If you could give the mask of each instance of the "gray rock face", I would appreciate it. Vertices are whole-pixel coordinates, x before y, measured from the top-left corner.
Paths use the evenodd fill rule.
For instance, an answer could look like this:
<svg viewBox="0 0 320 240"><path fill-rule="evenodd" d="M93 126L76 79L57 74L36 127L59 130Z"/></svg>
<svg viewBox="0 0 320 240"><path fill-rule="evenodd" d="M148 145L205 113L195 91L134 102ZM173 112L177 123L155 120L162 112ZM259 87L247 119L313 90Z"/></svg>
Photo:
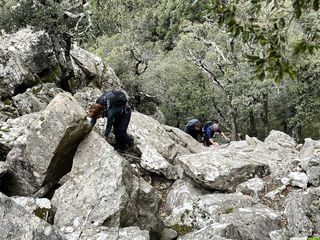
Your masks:
<svg viewBox="0 0 320 240"><path fill-rule="evenodd" d="M219 221L219 215L231 212L240 207L248 207L252 205L252 198L241 194L242 193L222 194L207 194L203 195L203 192L201 192L189 184L185 184L182 180L178 180L173 186L172 190L168 194L166 201L166 208L168 215L164 221L165 226L173 228L180 234L184 234L197 229L201 229Z"/></svg>
<svg viewBox="0 0 320 240"><path fill-rule="evenodd" d="M8 166L10 167L9 176L4 180L7 194L14 195L30 196L39 190L44 186L51 186L70 170L72 163L72 158L78 144L91 128L89 123L86 118L86 113L70 94L62 93L54 98L46 108L41 113L26 115L20 118L8 121L3 125L0 128L7 126L7 133L0 138L1 148L11 149L6 158ZM48 191L44 187L42 191Z"/></svg>
<svg viewBox="0 0 320 240"><path fill-rule="evenodd" d="M178 155L186 154L194 152L200 152L205 149L203 145L193 139L181 130L175 129L165 126L161 124L157 121L152 118L137 112L133 112L129 126L128 131L134 138L138 148L139 148L141 153L143 153L146 146L151 147L160 153L165 159L171 163L176 157Z"/></svg>
<svg viewBox="0 0 320 240"><path fill-rule="evenodd" d="M0 121L5 121L11 118L15 118L19 116L18 110L14 107L12 105L12 100L11 102L8 98L6 103L6 101L3 101L5 102L0 101ZM0 133L1 135L1 131Z"/></svg>
<svg viewBox="0 0 320 240"><path fill-rule="evenodd" d="M287 229L284 228L284 229L277 230L270 232L270 234L269 235L271 240L285 240L290 238L288 232L287 233Z"/></svg>
<svg viewBox="0 0 320 240"><path fill-rule="evenodd" d="M122 227L134 225L138 225L150 231L159 232L157 214L159 208L160 198L153 187L135 175L134 171L127 161L118 155L108 143L97 133L92 131L80 144L76 153L72 170L69 174L71 179L58 189L53 197L52 202L57 209L54 221L57 226L64 232L71 235L84 229L100 226L117 227Z"/></svg>
<svg viewBox="0 0 320 240"><path fill-rule="evenodd" d="M280 146L286 148L295 148L297 145L293 138L292 138L288 135L282 132L278 131L272 130L264 142L270 146L270 148L273 144L275 148L279 148L277 147Z"/></svg>
<svg viewBox="0 0 320 240"><path fill-rule="evenodd" d="M96 227L98 228L86 229L77 236L67 239L70 240L91 240L93 239L102 240L150 240L148 231L142 230L141 230L137 227L118 228L102 227Z"/></svg>
<svg viewBox="0 0 320 240"><path fill-rule="evenodd" d="M253 207L249 208L240 208L229 214L221 215L220 222L225 223L232 223L236 228L240 235L241 239L252 240L259 240L263 239L267 240L270 239L270 233L276 230L281 229L281 218L279 214L268 208L258 207Z"/></svg>
<svg viewBox="0 0 320 240"><path fill-rule="evenodd" d="M0 162L0 177L1 177L8 172L8 167L6 163L1 161Z"/></svg>
<svg viewBox="0 0 320 240"><path fill-rule="evenodd" d="M41 82L45 82L58 83L61 72L58 62L53 51L50 47L51 46L49 37L43 32L34 32L28 28L19 31L13 34L5 34L0 37L0 78L2 79L0 83L0 95L1 99L13 96L26 90L26 88L31 87ZM114 72L108 65L104 65L103 61L98 57L91 53L73 44L71 51L72 63L74 69L75 77L69 81L71 85L74 89L80 89L90 84L106 90L109 89L122 89L121 84Z"/></svg>
<svg viewBox="0 0 320 240"><path fill-rule="evenodd" d="M98 97L99 97L102 95L102 91L99 89L95 87L86 87L78 91L74 94L75 99L77 100L84 109L88 110L89 109L85 109L88 107L89 103L94 103Z"/></svg>
<svg viewBox="0 0 320 240"><path fill-rule="evenodd" d="M21 239L44 240L60 240L65 239L63 236L56 228L30 213L25 209L21 206L6 196L0 193L0 215L2 220L0 225L1 239L6 239L17 240Z"/></svg>
<svg viewBox="0 0 320 240"><path fill-rule="evenodd" d="M36 70L34 65L32 62L32 46L36 44L39 40L39 37L44 34L41 32L34 33L31 29L23 29L16 33L11 35L2 35L0 38L0 76L1 80L0 85L0 96L1 98L13 96L20 86L31 86L35 84L36 80L33 75L32 72ZM40 64L37 68L41 68Z"/></svg>
<svg viewBox="0 0 320 240"><path fill-rule="evenodd" d="M291 181L290 180L290 185L295 186L306 189L308 184L308 178L306 174L301 172L291 172L288 176L288 177Z"/></svg>
<svg viewBox="0 0 320 240"><path fill-rule="evenodd" d="M320 213L319 209L320 189L319 187L317 188L310 188L306 191L297 191L290 193L284 203L284 214L287 219L288 223L288 230L291 237L305 237L320 233Z"/></svg>
<svg viewBox="0 0 320 240"><path fill-rule="evenodd" d="M51 225L53 222L53 211L51 203L49 199L43 198L20 197L19 197L12 197L12 200L18 204L22 206L30 213L50 223Z"/></svg>
<svg viewBox="0 0 320 240"><path fill-rule="evenodd" d="M178 240L192 240L196 239L198 240L219 239L241 239L235 227L231 224L224 224L214 223L204 228L194 232L190 233L178 238Z"/></svg>
<svg viewBox="0 0 320 240"><path fill-rule="evenodd" d="M101 77L103 73L104 69L104 65L101 58L75 45L74 45L70 53L72 58L75 63L75 65L79 67L86 76L88 79L96 77Z"/></svg>
<svg viewBox="0 0 320 240"><path fill-rule="evenodd" d="M150 172L156 173L160 175L162 175L168 179L173 179L171 180L177 179L177 174L175 168L159 153L153 148L147 145L146 146L142 154L141 159L140 166L144 169Z"/></svg>
<svg viewBox="0 0 320 240"><path fill-rule="evenodd" d="M295 149L296 145L295 141L289 136L284 133L277 131L272 130L270 134L265 140L265 143L253 138L246 137L248 146L241 149L241 151L246 152L250 156L259 162L267 164L270 168L271 174L273 178L280 178L288 175L298 163L297 157L299 152Z"/></svg>
<svg viewBox="0 0 320 240"><path fill-rule="evenodd" d="M199 154L187 155L179 157L177 161L182 165L187 175L204 187L210 189L230 192L234 192L239 184L255 176L263 177L269 173L269 167L263 163L259 163L249 156L243 153L235 152L221 152L217 151L215 152L207 151Z"/></svg>
<svg viewBox="0 0 320 240"><path fill-rule="evenodd" d="M23 136L28 134L28 127L26 126L30 126L37 117L37 115L35 114L29 114L31 115L26 115L15 119L13 120L10 119L6 122L0 122L0 160L5 162L6 158L6 157L9 152L14 146L16 142L19 142L23 140Z"/></svg>
<svg viewBox="0 0 320 240"><path fill-rule="evenodd" d="M137 225L142 229L150 231L151 239L158 239L158 235L162 228L162 224L159 217L159 213L160 205L162 201L161 197L157 191L148 183L141 178L139 178L139 182L138 197L137 201L134 203L137 207L139 216L138 215L137 222L134 224Z"/></svg>
<svg viewBox="0 0 320 240"><path fill-rule="evenodd" d="M230 146L224 151L234 152L238 152L246 154L249 157L261 163L267 164L269 167L273 178L281 178L286 176L299 164L298 157L298 153L299 153L296 149L296 144L293 139L289 136L281 132L277 131L271 131L270 135L266 138L265 143L253 137L252 138L247 136L245 141L241 141L231 142Z"/></svg>
<svg viewBox="0 0 320 240"><path fill-rule="evenodd" d="M258 193L264 191L265 187L264 181L260 178L252 178L245 182L238 185L236 191L244 194L253 196L254 198L258 198Z"/></svg>
<svg viewBox="0 0 320 240"><path fill-rule="evenodd" d="M320 141L315 141L311 140L313 139L307 138L303 147L299 154L300 163L302 167L306 172L310 183L315 186L320 186Z"/></svg>
<svg viewBox="0 0 320 240"><path fill-rule="evenodd" d="M193 153L198 153L209 150L208 149L208 148L204 146L197 141L188 134L181 130L180 129L165 125L163 125L163 127L167 132L170 138L175 142L176 142L176 147L178 154L176 155L183 155Z"/></svg>
<svg viewBox="0 0 320 240"><path fill-rule="evenodd" d="M28 114L33 112L37 112L43 110L56 95L63 92L63 90L59 88L53 83L47 83L45 84L41 84L28 89L27 90L26 92L17 95L12 98L14 104L17 108L20 115Z"/></svg>
<svg viewBox="0 0 320 240"><path fill-rule="evenodd" d="M219 215L233 212L239 208L243 208L252 206L254 200L250 196L244 195L240 193L232 193L230 194L208 194L200 197L196 203L196 208L195 213L197 221L196 225L197 225L198 229L202 228L211 224L219 221Z"/></svg>
<svg viewBox="0 0 320 240"><path fill-rule="evenodd" d="M191 201L191 207L193 202L197 200L198 198L199 197L206 193L206 192L195 186L190 182L188 181L184 181L180 179L179 179L175 181L167 195L166 201L166 205L165 205L167 213L171 213L174 209L183 208L189 204Z"/></svg>
<svg viewBox="0 0 320 240"><path fill-rule="evenodd" d="M200 196L204 194L200 189L194 186L189 182L186 182L182 180L177 180L172 186L170 191L168 192L167 197L165 203L165 208L168 215L164 221L164 225L174 229L180 234L185 231L189 232L194 228L193 224L193 220L194 204Z"/></svg>
<svg viewBox="0 0 320 240"><path fill-rule="evenodd" d="M103 74L101 77L94 80L94 86L96 86L101 89L104 89L105 91L114 89L115 90L123 90L123 88L119 79L116 75L114 71L109 65L105 65L104 68Z"/></svg>

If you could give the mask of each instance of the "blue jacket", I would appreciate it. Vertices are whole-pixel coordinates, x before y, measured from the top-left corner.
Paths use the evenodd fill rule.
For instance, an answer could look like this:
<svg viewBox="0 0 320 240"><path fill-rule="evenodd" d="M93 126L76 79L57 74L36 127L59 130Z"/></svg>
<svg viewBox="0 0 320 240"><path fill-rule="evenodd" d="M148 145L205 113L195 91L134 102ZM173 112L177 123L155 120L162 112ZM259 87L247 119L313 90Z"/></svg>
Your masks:
<svg viewBox="0 0 320 240"><path fill-rule="evenodd" d="M221 133L220 127L218 130L214 131L211 126L213 125L210 125L208 126L207 127L203 129L203 135L205 139L209 139L214 137L214 135L216 132Z"/></svg>

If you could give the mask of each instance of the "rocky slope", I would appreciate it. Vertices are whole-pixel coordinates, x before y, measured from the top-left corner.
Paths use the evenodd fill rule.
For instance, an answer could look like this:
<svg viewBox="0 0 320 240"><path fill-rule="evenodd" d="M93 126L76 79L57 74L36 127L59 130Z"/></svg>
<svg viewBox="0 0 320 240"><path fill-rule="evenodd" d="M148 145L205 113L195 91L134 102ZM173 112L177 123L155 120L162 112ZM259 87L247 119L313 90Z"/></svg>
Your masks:
<svg viewBox="0 0 320 240"><path fill-rule="evenodd" d="M0 66L1 81L0 144L0 215L2 220L0 224L1 239L60 239L89 240L98 239L123 240L128 239L141 240L158 239L167 240L212 239L267 240L307 239L307 237L320 235L320 141L306 139L303 146L297 145L291 137L273 130L264 142L252 137L217 148L206 148L181 130L167 126L144 114L133 112L128 131L134 137L134 151L127 153L118 153L100 134L104 129L105 120L101 118L95 128L91 128L85 112L85 107L105 90L121 87L119 81L109 68L95 56L78 47L74 48L74 63L79 73L74 81L78 81L75 95L63 92L54 81L44 82L44 75L54 69L54 60L34 69L31 47L43 33L33 33L28 28L12 36L4 36L0 40L2 58ZM18 40L23 36L25 40L20 46ZM108 84L101 85L108 75Z"/></svg>

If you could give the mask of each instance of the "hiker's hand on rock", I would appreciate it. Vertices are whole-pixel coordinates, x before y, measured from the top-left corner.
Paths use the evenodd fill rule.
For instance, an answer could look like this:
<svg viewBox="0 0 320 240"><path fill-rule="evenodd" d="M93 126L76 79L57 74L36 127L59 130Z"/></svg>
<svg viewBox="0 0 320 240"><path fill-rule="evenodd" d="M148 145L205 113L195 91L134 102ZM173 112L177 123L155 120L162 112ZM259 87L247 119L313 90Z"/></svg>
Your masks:
<svg viewBox="0 0 320 240"><path fill-rule="evenodd" d="M220 145L216 142L213 142L215 143L210 146L215 147L219 146Z"/></svg>

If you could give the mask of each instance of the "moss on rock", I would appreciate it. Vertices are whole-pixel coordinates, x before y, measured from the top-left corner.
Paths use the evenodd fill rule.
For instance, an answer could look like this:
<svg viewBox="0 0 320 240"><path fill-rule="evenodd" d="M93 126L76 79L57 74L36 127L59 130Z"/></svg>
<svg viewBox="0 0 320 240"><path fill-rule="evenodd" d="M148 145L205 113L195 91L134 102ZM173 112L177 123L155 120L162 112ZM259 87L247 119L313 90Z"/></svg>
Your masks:
<svg viewBox="0 0 320 240"><path fill-rule="evenodd" d="M176 224L172 226L172 230L173 228L177 233L178 231L179 235L184 235L193 231L193 227L185 225Z"/></svg>
<svg viewBox="0 0 320 240"><path fill-rule="evenodd" d="M53 224L53 220L54 216L52 209L44 208L38 208L34 210L34 214L38 217L48 222L48 223Z"/></svg>

